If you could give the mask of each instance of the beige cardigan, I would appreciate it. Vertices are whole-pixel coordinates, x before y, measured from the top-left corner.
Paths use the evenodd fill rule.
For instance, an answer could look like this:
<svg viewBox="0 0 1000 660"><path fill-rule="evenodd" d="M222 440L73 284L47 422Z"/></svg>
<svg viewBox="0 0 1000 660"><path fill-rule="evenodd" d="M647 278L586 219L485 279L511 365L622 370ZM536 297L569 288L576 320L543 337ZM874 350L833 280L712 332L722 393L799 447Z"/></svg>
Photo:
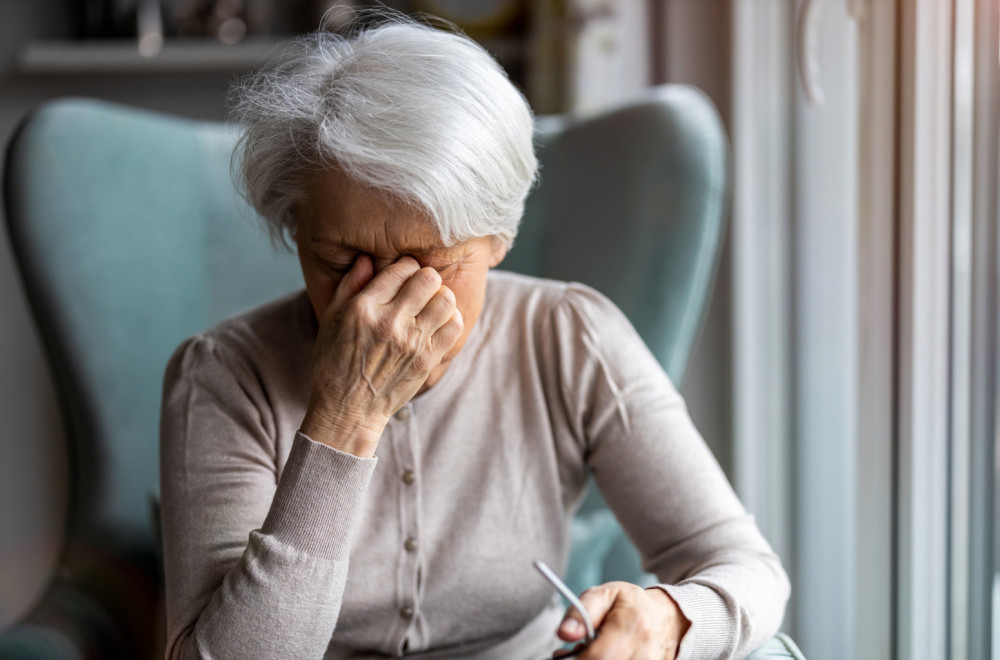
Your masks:
<svg viewBox="0 0 1000 660"><path fill-rule="evenodd" d="M364 459L336 451L297 432L308 397L308 367L317 324L304 292L286 297L226 322L183 343L166 370L161 435L161 479L167 598L167 657L304 658L410 657L540 660L557 645L554 633L563 612L550 586L533 571L530 560L542 559L558 570L565 568L569 522L591 469L604 496L655 575L693 623L681 645L680 658L741 657L777 631L789 592L788 578L689 419L684 403L628 321L606 298L584 286L492 272L484 310L465 347L436 386L409 402L386 427L374 458Z"/></svg>

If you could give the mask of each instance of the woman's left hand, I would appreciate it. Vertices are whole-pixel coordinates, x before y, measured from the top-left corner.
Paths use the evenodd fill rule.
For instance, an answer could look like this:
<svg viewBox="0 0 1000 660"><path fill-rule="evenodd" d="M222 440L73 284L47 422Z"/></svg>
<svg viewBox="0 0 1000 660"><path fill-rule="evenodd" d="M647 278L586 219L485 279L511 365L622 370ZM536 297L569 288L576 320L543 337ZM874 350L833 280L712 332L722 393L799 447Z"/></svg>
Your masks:
<svg viewBox="0 0 1000 660"><path fill-rule="evenodd" d="M586 590L580 597L596 629L600 629L598 636L577 658L584 660L674 660L680 643L690 624L672 598L660 588L645 589L626 582L610 582ZM565 642L583 641L585 629L581 619L574 608L570 608L556 634Z"/></svg>

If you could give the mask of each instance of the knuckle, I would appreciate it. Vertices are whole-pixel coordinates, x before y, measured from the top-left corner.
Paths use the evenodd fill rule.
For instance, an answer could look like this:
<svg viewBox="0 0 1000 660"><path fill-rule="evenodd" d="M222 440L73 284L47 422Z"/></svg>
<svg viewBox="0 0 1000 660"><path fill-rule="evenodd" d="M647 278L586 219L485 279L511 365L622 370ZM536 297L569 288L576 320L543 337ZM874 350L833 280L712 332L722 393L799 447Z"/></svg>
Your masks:
<svg viewBox="0 0 1000 660"><path fill-rule="evenodd" d="M423 267L415 273L413 277L418 279L420 283L427 286L436 288L441 286L441 276L435 269L428 267Z"/></svg>
<svg viewBox="0 0 1000 660"><path fill-rule="evenodd" d="M376 311L374 306L368 296L360 295L348 301L344 308L343 314L354 318L363 325L374 325L376 321Z"/></svg>
<svg viewBox="0 0 1000 660"><path fill-rule="evenodd" d="M390 317L390 329L391 335L399 346L408 352L412 351L413 343L408 320L401 313L395 312Z"/></svg>
<svg viewBox="0 0 1000 660"><path fill-rule="evenodd" d="M421 335L417 332L409 332L406 336L406 344L407 352L417 358L419 358L421 354L421 350L423 346L423 341Z"/></svg>
<svg viewBox="0 0 1000 660"><path fill-rule="evenodd" d="M436 321L439 320L446 320L448 312L448 307L446 302L439 295L432 298L425 308L427 317Z"/></svg>
<svg viewBox="0 0 1000 660"><path fill-rule="evenodd" d="M359 294L348 300L345 304L343 308L345 312L361 316L369 309L369 298L364 294Z"/></svg>
<svg viewBox="0 0 1000 660"><path fill-rule="evenodd" d="M415 368L421 372L430 371L434 365L433 357L428 353L430 352L422 351L415 354L413 362Z"/></svg>
<svg viewBox="0 0 1000 660"><path fill-rule="evenodd" d="M449 297L443 288L434 298L436 307L443 313L452 312L456 307L454 299Z"/></svg>
<svg viewBox="0 0 1000 660"><path fill-rule="evenodd" d="M396 317L390 314L386 314L374 320L373 325L374 332L377 338L383 341L392 341L396 334L395 328L396 326Z"/></svg>

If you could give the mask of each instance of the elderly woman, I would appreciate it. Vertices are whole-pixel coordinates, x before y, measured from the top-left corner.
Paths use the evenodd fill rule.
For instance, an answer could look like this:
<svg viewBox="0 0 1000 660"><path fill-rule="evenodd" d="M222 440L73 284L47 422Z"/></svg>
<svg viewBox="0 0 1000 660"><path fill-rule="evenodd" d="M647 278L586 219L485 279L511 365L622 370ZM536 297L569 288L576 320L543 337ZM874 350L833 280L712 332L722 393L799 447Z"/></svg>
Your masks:
<svg viewBox="0 0 1000 660"><path fill-rule="evenodd" d="M323 33L299 41L297 56L251 78L236 90L236 116L246 128L235 160L248 198L277 235L288 237L297 249L306 289L234 318L183 343L167 367L162 419L162 488L167 597L167 657L332 658L388 657L538 660L585 635L575 610L566 614L551 588L530 567L534 558L564 568L570 520L590 473L661 584L645 589L624 582L595 586L581 597L600 634L580 658L706 658L744 656L777 630L789 589L785 573L691 423L682 400L624 316L607 299L585 286L493 272L511 245L536 171L530 109L487 52L465 37L398 20L341 37Z"/></svg>

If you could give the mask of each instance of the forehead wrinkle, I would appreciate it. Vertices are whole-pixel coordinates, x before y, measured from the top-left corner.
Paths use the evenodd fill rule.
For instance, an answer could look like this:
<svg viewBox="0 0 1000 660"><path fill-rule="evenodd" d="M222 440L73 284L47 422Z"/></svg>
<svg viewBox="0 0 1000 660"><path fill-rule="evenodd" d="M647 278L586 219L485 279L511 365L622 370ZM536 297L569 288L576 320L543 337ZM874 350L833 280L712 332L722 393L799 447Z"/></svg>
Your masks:
<svg viewBox="0 0 1000 660"><path fill-rule="evenodd" d="M315 194L308 196L303 215L304 225L308 227L306 237L310 246L317 252L340 250L366 253L381 259L394 260L404 255L412 255L418 258L437 258L459 252L456 246L443 245L436 223L422 210L395 200L387 200L376 192L355 184L348 180L334 177L330 186L320 186L322 179L314 179Z"/></svg>
<svg viewBox="0 0 1000 660"><path fill-rule="evenodd" d="M326 249L345 250L351 252L371 254L373 256L383 258L396 258L406 255L422 257L448 256L457 252L457 247L416 245L398 244L390 240L387 236L383 237L379 245L367 241L353 240L347 238L332 240L314 235L310 237L310 245L315 249L321 250ZM387 250L380 249L385 245Z"/></svg>
<svg viewBox="0 0 1000 660"><path fill-rule="evenodd" d="M457 253L456 245L448 246L443 244L436 224L427 211L392 195L353 180L338 169L318 172L308 183L304 207L310 227L310 243L318 248L322 246L364 252L383 258L396 258L406 254L425 256Z"/></svg>

